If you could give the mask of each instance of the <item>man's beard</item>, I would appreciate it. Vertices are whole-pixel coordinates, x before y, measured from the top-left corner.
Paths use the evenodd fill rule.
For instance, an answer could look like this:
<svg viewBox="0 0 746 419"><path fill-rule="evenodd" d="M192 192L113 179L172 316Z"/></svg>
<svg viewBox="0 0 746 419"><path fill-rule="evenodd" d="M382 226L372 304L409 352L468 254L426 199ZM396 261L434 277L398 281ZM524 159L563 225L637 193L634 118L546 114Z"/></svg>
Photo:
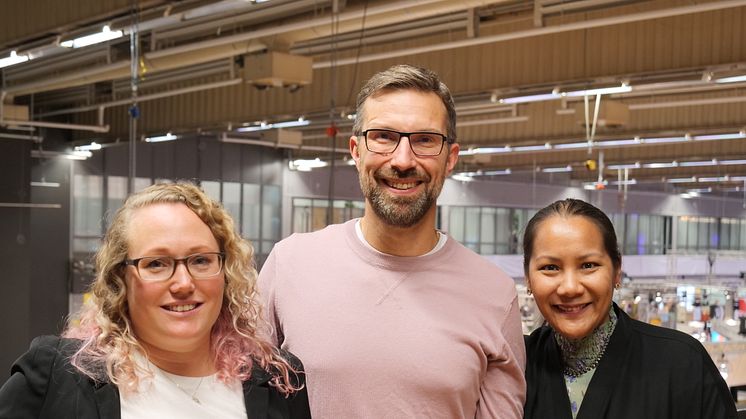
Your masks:
<svg viewBox="0 0 746 419"><path fill-rule="evenodd" d="M398 227L411 227L419 222L436 202L443 184L443 178L433 181L427 174L419 173L413 168L403 172L393 169L377 169L372 179L361 172L359 176L362 193L370 203L374 212L382 221L391 226ZM405 197L393 196L384 191L383 187L375 181L380 178L391 179L416 179L423 182L425 189L415 197Z"/></svg>

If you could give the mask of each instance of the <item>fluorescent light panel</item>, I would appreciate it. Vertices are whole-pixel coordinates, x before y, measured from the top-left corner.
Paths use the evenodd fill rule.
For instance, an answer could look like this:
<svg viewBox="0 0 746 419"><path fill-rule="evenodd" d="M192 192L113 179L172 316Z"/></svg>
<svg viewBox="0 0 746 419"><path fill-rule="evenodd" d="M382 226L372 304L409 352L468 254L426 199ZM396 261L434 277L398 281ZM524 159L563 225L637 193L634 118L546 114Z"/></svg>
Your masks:
<svg viewBox="0 0 746 419"><path fill-rule="evenodd" d="M678 163L674 161L675 162L663 162L647 163L642 165L643 168L670 168L677 167Z"/></svg>
<svg viewBox="0 0 746 419"><path fill-rule="evenodd" d="M150 143L159 142L172 141L178 139L178 136L174 135L170 133L165 134L167 135L150 137L145 138L145 141Z"/></svg>
<svg viewBox="0 0 746 419"><path fill-rule="evenodd" d="M286 128L295 127L306 126L310 124L310 120L306 120L302 118L302 117L296 120L287 121L272 123L263 123L259 125L255 126L251 126L239 128L235 131L242 132L249 132L266 130L278 128Z"/></svg>
<svg viewBox="0 0 746 419"><path fill-rule="evenodd" d="M535 151L540 151L547 150L552 148L552 144L546 143L542 145L516 146L512 148L512 151L516 152Z"/></svg>
<svg viewBox="0 0 746 419"><path fill-rule="evenodd" d="M522 96L506 98L499 99L498 103L507 104L511 104L526 103L559 99L562 97L560 94L552 93L548 93L546 94L539 94Z"/></svg>
<svg viewBox="0 0 746 419"><path fill-rule="evenodd" d="M679 162L678 165L680 167L692 167L713 166L718 164L718 163L716 159L711 159L713 160L697 161L687 161Z"/></svg>
<svg viewBox="0 0 746 419"><path fill-rule="evenodd" d="M606 167L611 170L634 169L637 169L641 167L641 165L638 161L634 163L630 164L626 164L610 165Z"/></svg>
<svg viewBox="0 0 746 419"><path fill-rule="evenodd" d="M698 135L693 137L694 140L699 141L717 140L740 139L746 137L746 133L742 133L737 133L720 134L708 135Z"/></svg>
<svg viewBox="0 0 746 419"><path fill-rule="evenodd" d="M559 167L555 167L543 168L541 172L550 173L572 172L572 167L568 165L569 166Z"/></svg>
<svg viewBox="0 0 746 419"><path fill-rule="evenodd" d="M2 68L21 63L28 61L29 57L26 55L17 55L16 51L11 51L9 57L4 58L0 59L0 68Z"/></svg>
<svg viewBox="0 0 746 419"><path fill-rule="evenodd" d="M742 82L746 82L746 75L742 75L738 76L726 77L715 80L715 83L729 83Z"/></svg>
<svg viewBox="0 0 746 419"><path fill-rule="evenodd" d="M694 177L690 177L688 178L675 178L667 179L666 182L669 183L689 183L696 182L698 178Z"/></svg>
<svg viewBox="0 0 746 419"><path fill-rule="evenodd" d="M69 48L78 48L105 42L119 38L123 36L123 31L111 31L109 25L103 27L101 32L92 34L59 43L61 46Z"/></svg>
<svg viewBox="0 0 746 419"><path fill-rule="evenodd" d="M641 143L640 139L639 138L635 139L626 139L616 140L598 141L594 143L594 145L604 147L620 146L629 145L637 145Z"/></svg>
<svg viewBox="0 0 746 419"><path fill-rule="evenodd" d="M662 144L671 143L684 142L688 141L687 137L671 137L649 138L643 138L639 141L646 144Z"/></svg>
<svg viewBox="0 0 746 419"><path fill-rule="evenodd" d="M564 143L552 145L554 149L571 149L584 148L589 146L588 142L580 142L576 143Z"/></svg>
<svg viewBox="0 0 746 419"><path fill-rule="evenodd" d="M598 94L607 94L624 93L632 91L632 87L623 83L621 86L616 87L602 88L583 90L573 91L562 93L563 96L571 97L594 96Z"/></svg>

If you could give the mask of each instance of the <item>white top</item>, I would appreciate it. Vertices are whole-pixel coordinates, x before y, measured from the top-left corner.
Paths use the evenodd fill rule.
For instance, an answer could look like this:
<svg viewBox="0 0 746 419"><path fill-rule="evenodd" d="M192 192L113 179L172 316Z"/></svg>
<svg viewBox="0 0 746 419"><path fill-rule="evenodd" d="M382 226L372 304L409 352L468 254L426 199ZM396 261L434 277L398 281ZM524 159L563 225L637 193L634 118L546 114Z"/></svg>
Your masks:
<svg viewBox="0 0 746 419"><path fill-rule="evenodd" d="M147 377L141 378L138 392L131 394L120 393L121 419L172 418L187 419L224 418L247 419L247 414L244 401L242 385L239 380L234 380L228 385L219 380L216 374L203 377L186 377L171 374L161 370L149 361L145 361L149 370L153 373L152 379Z"/></svg>
<svg viewBox="0 0 746 419"><path fill-rule="evenodd" d="M376 249L368 243L364 236L362 231L360 219L358 219L355 223L356 234L362 243L368 248L372 250L381 254L385 254ZM425 254L420 256L427 256L436 252L440 250L445 245L448 236L440 231L436 230L439 239L434 248Z"/></svg>

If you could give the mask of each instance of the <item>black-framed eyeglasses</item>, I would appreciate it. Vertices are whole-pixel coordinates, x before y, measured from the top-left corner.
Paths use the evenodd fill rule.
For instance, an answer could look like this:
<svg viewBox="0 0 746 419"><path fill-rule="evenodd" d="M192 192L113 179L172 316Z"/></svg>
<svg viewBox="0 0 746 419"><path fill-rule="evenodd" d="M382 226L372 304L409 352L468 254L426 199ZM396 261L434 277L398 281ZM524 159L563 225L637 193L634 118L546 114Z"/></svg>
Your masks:
<svg viewBox="0 0 746 419"><path fill-rule="evenodd" d="M200 279L211 279L220 273L223 269L225 254L220 252L207 252L193 254L183 258L175 258L168 256L150 256L133 259L125 259L122 264L134 266L137 271L140 278L144 281L150 282L163 281L170 279L175 272L178 263L184 263L188 272L195 280Z"/></svg>
<svg viewBox="0 0 746 419"><path fill-rule="evenodd" d="M394 152L398 146L403 136L409 138L409 145L413 153L417 156L437 156L441 153L445 143L452 144L453 140L442 134L434 132L401 132L385 129L367 129L360 134L365 138L366 147L368 151L380 154L389 154Z"/></svg>

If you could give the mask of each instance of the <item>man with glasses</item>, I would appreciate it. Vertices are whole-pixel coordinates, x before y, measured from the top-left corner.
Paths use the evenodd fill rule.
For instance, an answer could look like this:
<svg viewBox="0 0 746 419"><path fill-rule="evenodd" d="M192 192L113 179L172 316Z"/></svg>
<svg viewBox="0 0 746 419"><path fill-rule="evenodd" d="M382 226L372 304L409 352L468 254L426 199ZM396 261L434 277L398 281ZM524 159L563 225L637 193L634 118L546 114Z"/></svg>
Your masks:
<svg viewBox="0 0 746 419"><path fill-rule="evenodd" d="M260 273L259 284L277 344L297 354L305 363L312 416L324 418L521 418L525 393L525 354L514 283L500 269L436 229L436 202L446 178L457 163L459 146L456 142L455 111L451 93L432 71L400 64L373 76L359 93L350 151L356 165L365 202L364 217L312 233L294 235L276 245Z"/></svg>

